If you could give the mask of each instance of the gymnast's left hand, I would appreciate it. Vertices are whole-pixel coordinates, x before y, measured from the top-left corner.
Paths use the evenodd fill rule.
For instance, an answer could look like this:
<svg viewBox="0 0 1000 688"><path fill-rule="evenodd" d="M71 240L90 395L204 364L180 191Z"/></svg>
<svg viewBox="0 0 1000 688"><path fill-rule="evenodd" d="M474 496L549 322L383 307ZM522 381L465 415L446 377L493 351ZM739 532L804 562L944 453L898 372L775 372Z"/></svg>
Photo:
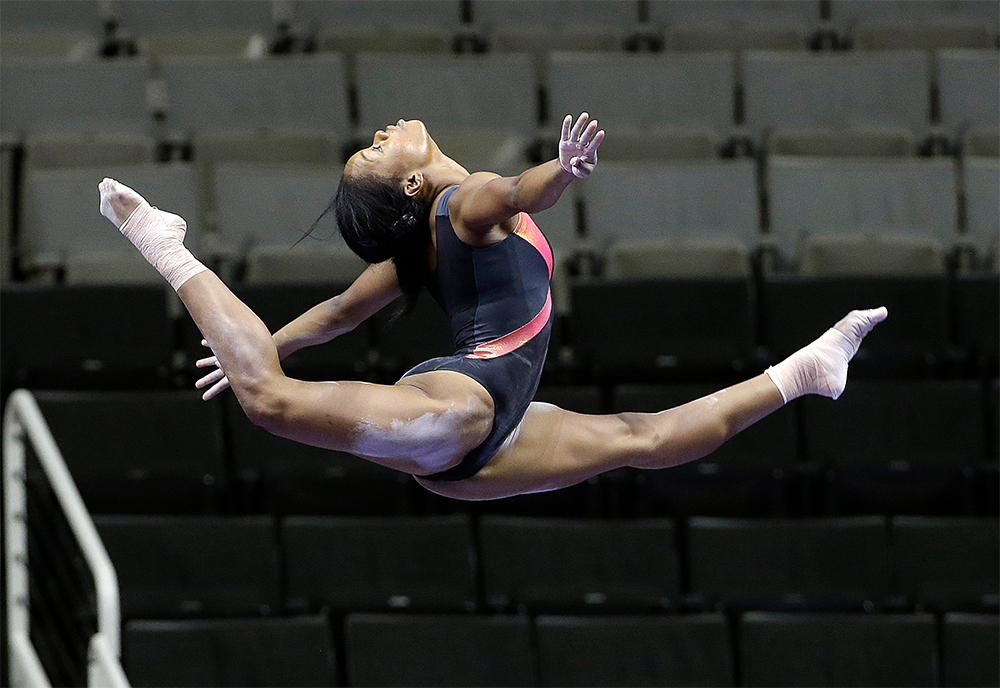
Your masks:
<svg viewBox="0 0 1000 688"><path fill-rule="evenodd" d="M196 366L201 368L214 366L216 368L207 375L198 380L195 384L196 388L200 389L211 386L208 390L203 393L202 398L204 401L208 401L229 387L229 382L220 365L217 358L213 356L201 359L196 362ZM206 340L201 340L204 346L209 346Z"/></svg>
<svg viewBox="0 0 1000 688"><path fill-rule="evenodd" d="M597 165L597 150L606 135L603 130L598 131L597 120L592 121L588 124L589 114L585 112L580 115L574 126L572 122L572 116L568 115L564 118L559 146L559 161L563 170L581 179L588 177Z"/></svg>

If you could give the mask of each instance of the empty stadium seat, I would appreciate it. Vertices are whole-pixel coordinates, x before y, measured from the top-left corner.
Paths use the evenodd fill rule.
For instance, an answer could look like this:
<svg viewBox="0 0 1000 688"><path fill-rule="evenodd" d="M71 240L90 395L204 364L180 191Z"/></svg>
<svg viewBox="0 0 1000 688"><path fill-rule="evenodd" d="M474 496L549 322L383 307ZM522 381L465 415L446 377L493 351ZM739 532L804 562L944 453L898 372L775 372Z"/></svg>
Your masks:
<svg viewBox="0 0 1000 688"><path fill-rule="evenodd" d="M243 181L255 187L253 191L271 195L277 189L264 187L263 182L270 182L279 187L299 179L308 178L308 173L338 165L342 156L343 136L336 133L312 130L240 130L229 129L198 132L192 137L191 147L192 159L199 173L201 201L206 211L206 223L217 228L220 223L219 211L235 210L245 216L246 210L238 206L234 208L218 208L216 184L226 185L230 180ZM328 191L321 208L312 210L315 214L307 226L299 228L305 231L328 204L340 175L340 169L334 170L328 182ZM298 203L295 209L274 208L272 204L253 205L262 212L304 212L307 203ZM270 231L275 234L298 227L275 226ZM311 188L307 182L295 190L297 195ZM241 198L230 186L230 198ZM251 226L258 225L255 216Z"/></svg>
<svg viewBox="0 0 1000 688"><path fill-rule="evenodd" d="M529 619L522 616L474 616L353 614L347 617L345 624L348 682L354 686L536 686Z"/></svg>
<svg viewBox="0 0 1000 688"><path fill-rule="evenodd" d="M25 166L32 169L50 168L71 168L152 164L156 158L156 143L153 137L145 133L122 133L107 130L86 132L51 132L30 134L24 139Z"/></svg>
<svg viewBox="0 0 1000 688"><path fill-rule="evenodd" d="M688 159L714 159L722 147L722 136L710 127L683 126L679 127L663 126L639 128L620 128L616 126L612 137L604 139L599 150L601 161L651 164Z"/></svg>
<svg viewBox="0 0 1000 688"><path fill-rule="evenodd" d="M426 124L432 136L438 131L457 130L480 130L495 138L510 133L533 134L536 121L534 78L528 56L520 54L497 54L481 56L362 53L357 56L355 68L358 93L359 131L363 139L401 118L419 118Z"/></svg>
<svg viewBox="0 0 1000 688"><path fill-rule="evenodd" d="M212 186L219 253L238 260L251 248L262 245L288 248L290 256L307 251L316 239L329 239L331 244L343 246L332 213L327 214L313 233L314 239L301 239L328 208L341 178L342 167L331 164L297 164L220 162L212 168ZM292 250L298 240L302 242Z"/></svg>
<svg viewBox="0 0 1000 688"><path fill-rule="evenodd" d="M917 153L917 143L913 132L905 127L889 127L881 126L841 128L792 126L774 128L767 133L766 150L768 156L793 156L798 155L828 157L908 157Z"/></svg>
<svg viewBox="0 0 1000 688"><path fill-rule="evenodd" d="M942 630L942 686L989 686L1000 682L1000 671L996 649L1000 641L1000 621L996 615L983 615L959 613L944 614Z"/></svg>
<svg viewBox="0 0 1000 688"><path fill-rule="evenodd" d="M417 488L409 475L348 454L314 447L271 435L248 420L232 394L224 400L228 442L236 473L247 493L245 497L249 509L262 508L269 513L281 515L406 515L414 510L413 493Z"/></svg>
<svg viewBox="0 0 1000 688"><path fill-rule="evenodd" d="M789 614L755 612L743 615L739 628L740 658L743 686L927 686L937 684L937 660L935 618L928 614L905 615Z"/></svg>
<svg viewBox="0 0 1000 688"><path fill-rule="evenodd" d="M649 21L656 23L671 23L696 20L718 22L738 20L755 21L794 19L809 23L817 21L820 17L820 8L818 3L795 0L767 0L750 3L732 3L725 0L652 0L649 4Z"/></svg>
<svg viewBox="0 0 1000 688"><path fill-rule="evenodd" d="M326 282L349 283L356 279L368 265L346 246L329 243L319 243L314 240L307 243L295 252L290 247L274 246L258 246L249 250L246 257L244 280L249 284L281 284L296 283L313 284Z"/></svg>
<svg viewBox="0 0 1000 688"><path fill-rule="evenodd" d="M16 149L15 142L5 136L0 144L0 283L5 283L12 278L14 270L13 253L14 249L13 240L14 219L12 209L16 191L14 174L16 167Z"/></svg>
<svg viewBox="0 0 1000 688"><path fill-rule="evenodd" d="M829 491L826 508L829 513L961 514L969 508L967 487L963 474L968 467L977 466L985 459L984 398L978 381L869 381L857 380L848 384L847 391L835 404L824 398L810 397L802 401L803 442L807 458L832 470L828 475Z"/></svg>
<svg viewBox="0 0 1000 688"><path fill-rule="evenodd" d="M673 522L665 520L628 521L541 519L483 516L479 525L479 543L487 605L496 610L584 610L657 609L675 605L679 592L679 567L675 547Z"/></svg>
<svg viewBox="0 0 1000 688"><path fill-rule="evenodd" d="M115 130L141 133L149 131L153 123L146 99L146 84L151 66L145 58L121 58L114 60L98 60L66 61L55 59L5 59L0 71L6 92L16 96L4 98L0 113L0 125L6 133L23 133L37 131Z"/></svg>
<svg viewBox="0 0 1000 688"><path fill-rule="evenodd" d="M943 50L937 53L937 68L940 97L941 123L950 129L957 130L971 125L997 127L1000 120L995 104L1000 96L1000 76L997 69L997 54L995 50L961 51ZM992 28L996 31L996 19Z"/></svg>
<svg viewBox="0 0 1000 688"><path fill-rule="evenodd" d="M719 602L739 608L762 609L849 609L882 604L888 591L889 555L885 519L881 517L864 517L833 519L721 519L697 517L689 520L687 529L690 573L690 591L709 605Z"/></svg>
<svg viewBox="0 0 1000 688"><path fill-rule="evenodd" d="M980 370L996 373L1000 353L1000 278L995 274L972 274L955 274L952 284L951 297L951 311L955 322L956 343L964 349Z"/></svg>
<svg viewBox="0 0 1000 688"><path fill-rule="evenodd" d="M238 0L218 0L208 3L187 3L177 6L167 3L138 0L120 0L113 5L114 18L121 27L134 34L143 35L181 34L195 30L229 30L236 29L266 33L270 31L272 24L272 10L269 3L253 3L248 5Z"/></svg>
<svg viewBox="0 0 1000 688"><path fill-rule="evenodd" d="M4 334L0 368L4 377L16 385L40 388L92 388L96 387L137 388L165 385L170 368L173 345L172 325L168 313L167 292L165 286L52 286L9 284L3 287L2 327Z"/></svg>
<svg viewBox="0 0 1000 688"><path fill-rule="evenodd" d="M922 51L855 51L847 53L822 53L754 51L745 54L743 60L743 83L745 90L745 119L747 127L759 134L770 127L790 125L819 125L837 127L868 126L899 126L921 131L930 124L929 57Z"/></svg>
<svg viewBox="0 0 1000 688"><path fill-rule="evenodd" d="M655 280L633 280L581 279L572 283L569 325L575 351L600 377L621 378L641 374L648 381L650 375L668 376L672 371L697 370L731 375L734 370L740 370L753 356L754 321L749 281L745 279L661 279ZM614 338L607 337L610 332L617 333Z"/></svg>
<svg viewBox="0 0 1000 688"><path fill-rule="evenodd" d="M893 517L891 524L891 548L896 592L907 597L910 602L931 610L996 611L998 600L998 527L996 518L945 518Z"/></svg>
<svg viewBox="0 0 1000 688"><path fill-rule="evenodd" d="M279 555L274 523L270 517L104 516L96 516L94 522L117 573L121 599L121 612L124 619L268 614L281 608L279 585Z"/></svg>
<svg viewBox="0 0 1000 688"><path fill-rule="evenodd" d="M732 438L711 454L697 461L661 471L640 471L634 476L635 492L631 502L634 513L646 516L674 515L679 516L698 515L728 517L757 516L781 516L797 509L794 475L797 467L797 414L790 409L767 417ZM701 399L718 391L722 384L652 385L618 385L613 392L612 413L635 412L655 413Z"/></svg>
<svg viewBox="0 0 1000 688"><path fill-rule="evenodd" d="M735 671L726 621L722 614L697 614L687 616L593 617L539 616L535 623L538 642L538 657L541 686L655 686L734 685Z"/></svg>
<svg viewBox="0 0 1000 688"><path fill-rule="evenodd" d="M851 363L853 376L888 377L923 375L939 366L946 357L950 339L945 276L858 277L804 277L795 275L771 274L764 279L759 295L762 341L777 361L811 342L852 310L886 306L890 316L867 337Z"/></svg>
<svg viewBox="0 0 1000 688"><path fill-rule="evenodd" d="M809 235L803 240L798 274L807 277L877 277L935 275L940 276L946 273L946 253L940 243L933 238L885 233Z"/></svg>
<svg viewBox="0 0 1000 688"><path fill-rule="evenodd" d="M326 614L281 618L259 618L163 621L136 620L126 623L123 634L124 664L128 678L133 685L154 686L337 686L336 656L333 639Z"/></svg>
<svg viewBox="0 0 1000 688"><path fill-rule="evenodd" d="M340 25L349 25L358 26L379 23L408 26L438 25L451 28L456 26L462 21L460 1L454 0L368 0L342 0L335 3L295 3L293 20L311 22L321 28L334 28Z"/></svg>
<svg viewBox="0 0 1000 688"><path fill-rule="evenodd" d="M957 210L954 162L945 160L873 158L863 159L776 156L770 158L766 181L770 194L770 233L788 259L793 259L803 239L811 235L874 231L912 234L936 239L949 248L957 237Z"/></svg>
<svg viewBox="0 0 1000 688"><path fill-rule="evenodd" d="M658 125L711 127L724 133L733 125L735 76L733 55L724 53L686 54L678 55L557 52L550 55L547 73L549 89L549 121L558 122L566 115L587 111L600 121L613 122L615 127L636 129L654 127Z"/></svg>
<svg viewBox="0 0 1000 688"><path fill-rule="evenodd" d="M231 128L235 129L274 128L320 129L345 138L348 134L347 88L343 56L328 53L323 55L290 56L268 59L256 59L217 57L166 57L160 60L160 74L166 86L168 101L166 121L169 126L188 134L202 130Z"/></svg>
<svg viewBox="0 0 1000 688"><path fill-rule="evenodd" d="M65 30L69 29L92 32L100 32L102 17L100 0L80 0L69 5L60 0L9 0L4 2L4 13L3 32L34 32L48 30Z"/></svg>
<svg viewBox="0 0 1000 688"><path fill-rule="evenodd" d="M29 169L23 184L22 211L21 254L26 267L48 271L73 257L98 252L106 255L112 267L117 260L131 261L137 251L131 244L99 211L99 195L98 186L103 178L110 177L134 189L156 207L183 217L187 223L186 245L197 254L199 248L201 211L198 202L194 170L188 163L173 164L109 165L98 167L51 169ZM162 279L151 266L146 272L150 283L163 284ZM105 284L115 284L117 276L114 269L109 269L104 280ZM133 280L142 275L133 271Z"/></svg>
<svg viewBox="0 0 1000 688"><path fill-rule="evenodd" d="M660 239L699 241L714 239L736 239L751 248L757 244L759 219L754 164L748 160L734 161L695 161L653 165L607 164L600 175L585 187L585 212L588 235L598 242L606 243L613 240ZM727 203L718 203L720 197L726 197Z"/></svg>
<svg viewBox="0 0 1000 688"><path fill-rule="evenodd" d="M751 274L751 260L750 249L739 239L700 240L645 239L617 241L609 246L605 255L604 276L612 279L709 278L748 279Z"/></svg>
<svg viewBox="0 0 1000 688"><path fill-rule="evenodd" d="M784 20L745 21L737 19L724 21L677 22L668 27L666 35L666 47L671 50L706 51L793 50L804 50L809 46L810 26L803 22L789 18Z"/></svg>
<svg viewBox="0 0 1000 688"><path fill-rule="evenodd" d="M972 241L981 263L987 265L990 258L996 255L1000 241L1000 209L995 202L1000 194L1000 158L992 158L966 157L964 163L964 177L966 221L966 233L963 237ZM992 272L1000 271L1000 267L994 263Z"/></svg>
<svg viewBox="0 0 1000 688"><path fill-rule="evenodd" d="M831 0L831 18L839 25L848 25L854 22L871 19L897 18L901 16L924 20L965 19L976 19L996 25L999 13L996 4L988 0L895 0L891 3L873 2L869 0Z"/></svg>
<svg viewBox="0 0 1000 688"><path fill-rule="evenodd" d="M98 513L210 513L225 505L227 474L223 452L221 419L218 409L204 406L197 394L185 392L40 392L35 395L89 510Z"/></svg>
<svg viewBox="0 0 1000 688"><path fill-rule="evenodd" d="M393 609L444 611L474 611L476 607L476 589L471 526L466 516L415 518L328 518L304 517L286 517L281 526L286 555L288 604L294 609L329 607L336 610L377 611Z"/></svg>
<svg viewBox="0 0 1000 688"><path fill-rule="evenodd" d="M996 46L997 27L985 22L972 19L946 20L908 20L904 17L891 20L871 20L859 22L852 30L854 48L864 50L922 49L927 50L950 49L990 49Z"/></svg>

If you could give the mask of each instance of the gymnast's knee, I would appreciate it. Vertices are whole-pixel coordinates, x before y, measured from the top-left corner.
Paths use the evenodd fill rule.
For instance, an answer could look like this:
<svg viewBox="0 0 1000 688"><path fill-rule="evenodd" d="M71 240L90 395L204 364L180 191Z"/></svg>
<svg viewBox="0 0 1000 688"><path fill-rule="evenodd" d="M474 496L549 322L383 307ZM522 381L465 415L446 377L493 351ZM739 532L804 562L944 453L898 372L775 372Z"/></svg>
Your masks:
<svg viewBox="0 0 1000 688"><path fill-rule="evenodd" d="M232 386L247 418L254 424L273 434L277 434L284 425L287 418L290 405L290 401L286 394L280 390L280 386L274 382L255 381Z"/></svg>

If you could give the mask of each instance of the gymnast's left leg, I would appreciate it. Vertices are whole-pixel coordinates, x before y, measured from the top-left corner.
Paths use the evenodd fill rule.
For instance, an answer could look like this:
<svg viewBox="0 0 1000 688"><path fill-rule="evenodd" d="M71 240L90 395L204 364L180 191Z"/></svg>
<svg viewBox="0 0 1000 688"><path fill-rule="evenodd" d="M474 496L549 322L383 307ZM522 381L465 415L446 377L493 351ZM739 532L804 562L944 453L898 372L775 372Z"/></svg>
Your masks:
<svg viewBox="0 0 1000 688"><path fill-rule="evenodd" d="M705 457L730 438L798 396L811 393L838 399L846 384L848 363L869 331L888 315L885 308L850 313L815 341L758 376L705 397L659 413L622 413L611 415L590 415L573 413L551 405L536 402L531 404L516 435L476 474L462 481L448 482L417 478L421 485L434 492L459 499L482 500L567 487L607 471L626 466L645 469L667 468Z"/></svg>
<svg viewBox="0 0 1000 688"><path fill-rule="evenodd" d="M349 452L391 468L420 476L449 468L486 437L492 424L492 408L484 404L476 382L458 373L438 371L412 376L395 385L371 385L358 382L306 382L286 377L281 368L274 341L264 323L182 245L186 227L183 218L151 207L136 191L107 178L101 185L101 210L172 285L214 352L248 419L275 435L319 447Z"/></svg>

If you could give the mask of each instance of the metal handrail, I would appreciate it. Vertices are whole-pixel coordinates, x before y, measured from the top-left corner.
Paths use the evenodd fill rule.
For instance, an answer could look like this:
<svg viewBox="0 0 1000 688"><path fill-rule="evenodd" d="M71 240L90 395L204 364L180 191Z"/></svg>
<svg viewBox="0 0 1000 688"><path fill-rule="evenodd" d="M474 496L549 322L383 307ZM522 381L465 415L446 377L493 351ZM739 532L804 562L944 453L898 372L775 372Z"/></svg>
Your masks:
<svg viewBox="0 0 1000 688"><path fill-rule="evenodd" d="M5 409L3 423L3 468L5 504L7 591L9 638L23 637L30 646L28 605L27 536L25 483L25 439L33 443L39 461L65 514L95 580L98 633L103 637L106 651L116 662L120 662L120 622L119 591L117 577L107 552L33 395L28 390L18 389L10 395Z"/></svg>

